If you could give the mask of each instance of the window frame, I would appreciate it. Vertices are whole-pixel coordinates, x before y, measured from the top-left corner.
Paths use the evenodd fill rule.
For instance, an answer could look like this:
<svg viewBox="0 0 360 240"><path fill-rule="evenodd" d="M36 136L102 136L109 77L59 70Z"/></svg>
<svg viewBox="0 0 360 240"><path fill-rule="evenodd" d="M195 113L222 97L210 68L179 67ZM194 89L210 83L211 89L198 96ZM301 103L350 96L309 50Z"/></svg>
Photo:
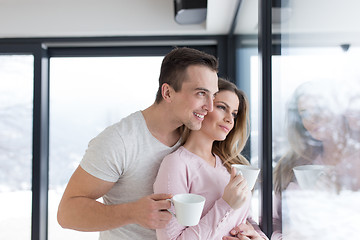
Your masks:
<svg viewBox="0 0 360 240"><path fill-rule="evenodd" d="M49 176L49 93L50 90L49 85L50 57L74 57L135 56L163 56L175 47L180 47L184 46L198 49L214 55L218 58L221 64L219 66L219 76L226 76L227 57L227 51L226 36L202 36L162 37L125 37L121 38L117 37L101 38L50 38L28 39L0 39L0 54L22 55L23 54L33 55L34 59L33 100L33 116L32 157L32 193L31 240L48 240L48 198Z"/></svg>

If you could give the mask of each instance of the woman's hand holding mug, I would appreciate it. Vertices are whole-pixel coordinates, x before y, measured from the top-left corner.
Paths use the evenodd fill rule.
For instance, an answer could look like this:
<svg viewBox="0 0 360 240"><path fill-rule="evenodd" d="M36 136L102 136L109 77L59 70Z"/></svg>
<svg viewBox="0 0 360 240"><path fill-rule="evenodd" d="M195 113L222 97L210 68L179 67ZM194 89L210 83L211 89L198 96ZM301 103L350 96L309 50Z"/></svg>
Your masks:
<svg viewBox="0 0 360 240"><path fill-rule="evenodd" d="M237 169L233 168L231 170L231 174L229 183L227 185L224 190L224 193L222 197L226 203L227 202L230 206L231 208L236 209L240 208L245 202L248 196L248 191L247 182L245 178L240 174L236 175L236 170Z"/></svg>

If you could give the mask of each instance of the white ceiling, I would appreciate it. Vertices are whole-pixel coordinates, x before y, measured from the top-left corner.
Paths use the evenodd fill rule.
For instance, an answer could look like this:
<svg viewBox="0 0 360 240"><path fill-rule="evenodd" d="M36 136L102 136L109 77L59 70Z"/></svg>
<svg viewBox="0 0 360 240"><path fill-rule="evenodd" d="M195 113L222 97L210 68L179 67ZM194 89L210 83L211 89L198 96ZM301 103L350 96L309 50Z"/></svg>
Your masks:
<svg viewBox="0 0 360 240"><path fill-rule="evenodd" d="M207 19L203 24L189 25L180 25L175 22L174 17L174 7L173 0L71 0L0 0L0 37L70 37L93 36L143 36L166 35L201 35L224 34L228 32L235 10L236 0L208 0L208 10Z"/></svg>
<svg viewBox="0 0 360 240"><path fill-rule="evenodd" d="M207 20L203 24L189 25L179 25L174 20L174 11L173 0L61 0L0 0L0 38L29 37L52 37L117 36L150 36L173 35L209 35L228 34L238 0L208 0ZM273 23L273 32L291 33L292 41L313 41L317 39L321 42L332 44L344 42L356 44L360 41L360 15L358 11L360 7L360 1L356 0L289 0L289 7L281 10L282 19L274 14L274 22L282 20L281 24ZM258 14L258 0L243 0L239 14L236 33L247 34L257 34Z"/></svg>

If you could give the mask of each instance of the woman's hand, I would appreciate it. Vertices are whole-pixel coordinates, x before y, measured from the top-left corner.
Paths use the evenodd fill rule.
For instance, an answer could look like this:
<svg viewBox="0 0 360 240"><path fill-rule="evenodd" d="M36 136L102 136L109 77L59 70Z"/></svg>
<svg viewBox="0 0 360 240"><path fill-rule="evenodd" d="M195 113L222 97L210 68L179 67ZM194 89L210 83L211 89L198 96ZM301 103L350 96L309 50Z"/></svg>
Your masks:
<svg viewBox="0 0 360 240"><path fill-rule="evenodd" d="M230 233L233 236L225 236L221 239L224 240L268 240L268 239L264 234L263 238L255 229L248 220L245 225L245 223L243 223L241 224L232 229Z"/></svg>
<svg viewBox="0 0 360 240"><path fill-rule="evenodd" d="M241 174L240 174L236 176L236 171L233 167L231 170L231 174L229 183L227 185L224 190L224 193L222 197L230 206L231 208L236 209L240 208L243 205L247 198L248 194L248 189L246 180L245 180Z"/></svg>

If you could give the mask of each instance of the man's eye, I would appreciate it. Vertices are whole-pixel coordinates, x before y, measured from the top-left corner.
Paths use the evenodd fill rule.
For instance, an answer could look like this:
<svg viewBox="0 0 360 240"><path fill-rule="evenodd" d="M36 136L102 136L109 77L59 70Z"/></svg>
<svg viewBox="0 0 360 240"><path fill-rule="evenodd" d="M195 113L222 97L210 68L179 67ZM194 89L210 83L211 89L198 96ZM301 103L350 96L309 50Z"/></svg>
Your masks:
<svg viewBox="0 0 360 240"><path fill-rule="evenodd" d="M206 94L205 92L198 92L198 95L203 96L207 95Z"/></svg>

